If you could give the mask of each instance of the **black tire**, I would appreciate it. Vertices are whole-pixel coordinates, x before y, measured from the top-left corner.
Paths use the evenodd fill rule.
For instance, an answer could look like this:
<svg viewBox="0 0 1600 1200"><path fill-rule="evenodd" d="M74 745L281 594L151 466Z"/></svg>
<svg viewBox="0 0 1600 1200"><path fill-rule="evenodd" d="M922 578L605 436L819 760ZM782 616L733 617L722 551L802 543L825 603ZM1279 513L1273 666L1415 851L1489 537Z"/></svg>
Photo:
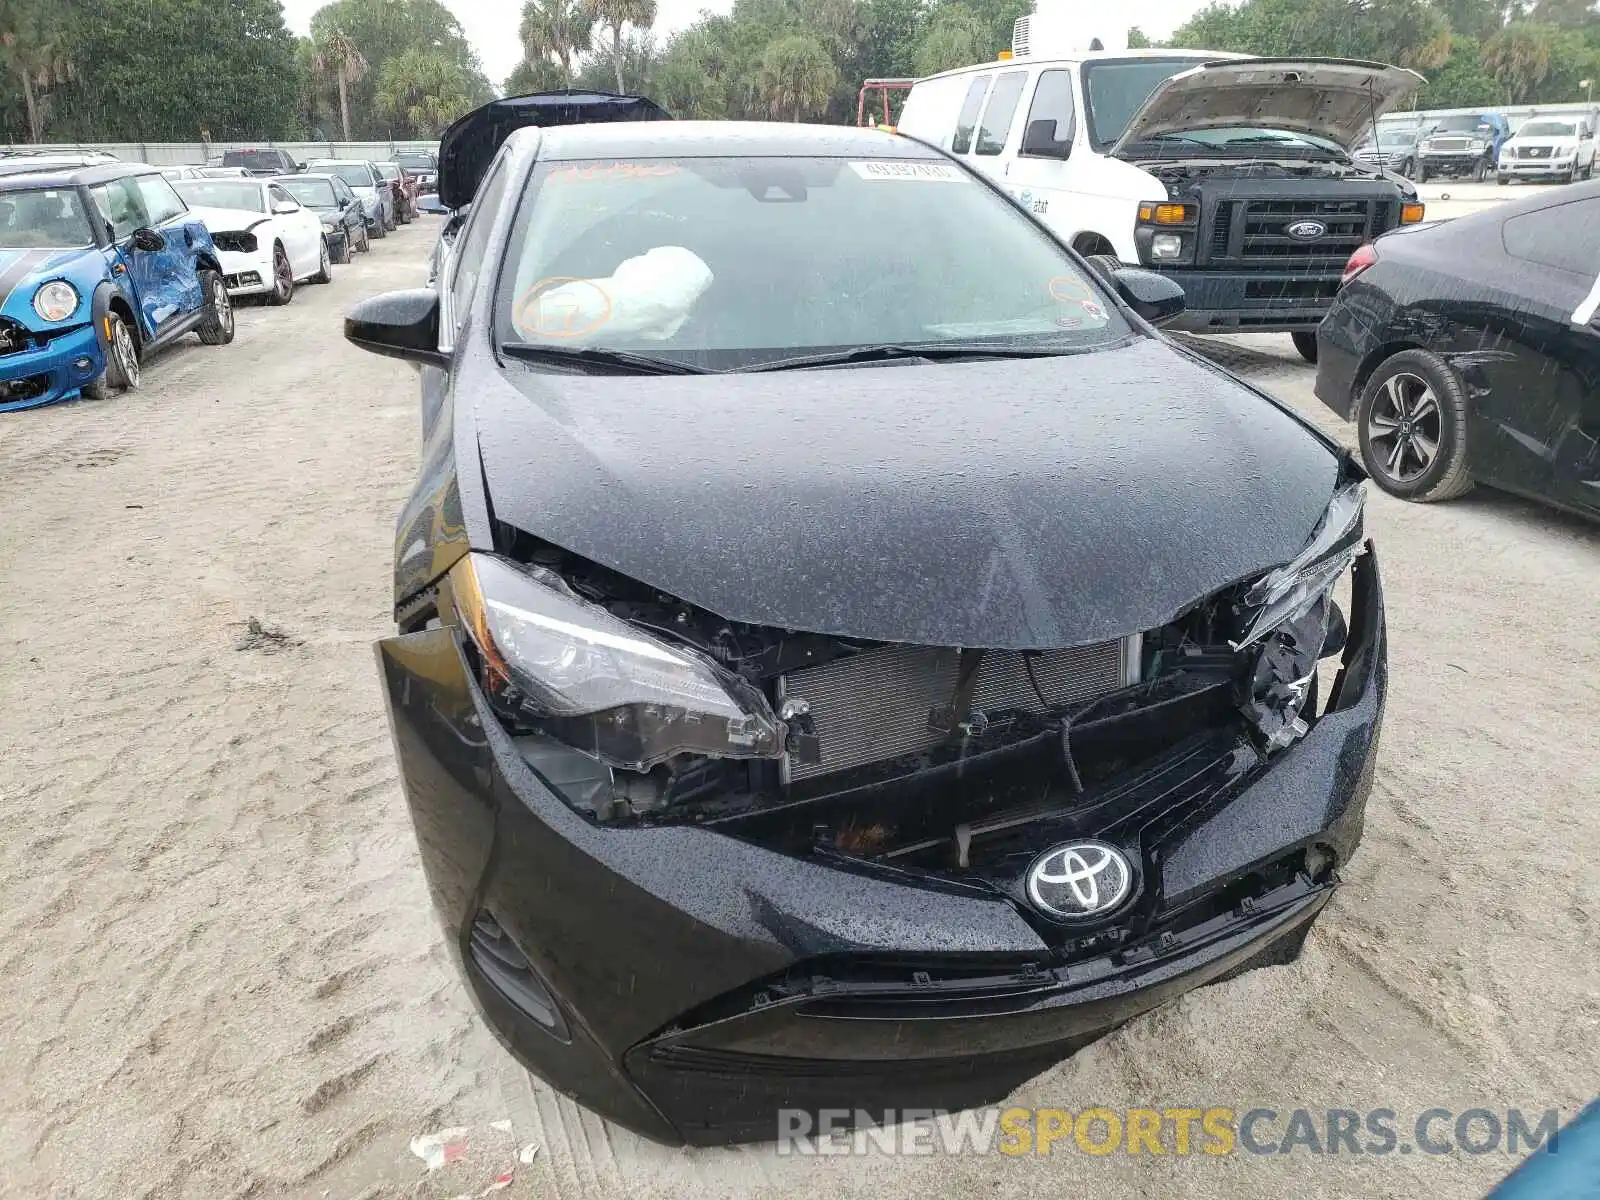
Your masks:
<svg viewBox="0 0 1600 1200"><path fill-rule="evenodd" d="M395 217L394 209L392 207L383 213L383 218L380 223L384 226L386 232L392 232L397 229L398 223Z"/></svg>
<svg viewBox="0 0 1600 1200"><path fill-rule="evenodd" d="M1465 387L1453 369L1441 358L1425 350L1406 350L1382 362L1366 384L1355 411L1361 455L1368 472L1383 490L1408 501L1430 502L1457 498L1474 486L1467 464L1467 431L1469 404Z"/></svg>
<svg viewBox="0 0 1600 1200"><path fill-rule="evenodd" d="M222 276L213 270L200 270L199 275L208 313L197 330L201 342L208 345L226 345L233 341L235 333L235 323L233 307Z"/></svg>
<svg viewBox="0 0 1600 1200"><path fill-rule="evenodd" d="M292 266L281 243L275 243L273 253L273 289L267 296L267 303L272 306L286 306L293 298L295 287Z"/></svg>
<svg viewBox="0 0 1600 1200"><path fill-rule="evenodd" d="M310 277L309 282L313 284L327 284L332 282L332 265L326 241L322 240L320 244L320 262L318 272Z"/></svg>
<svg viewBox="0 0 1600 1200"><path fill-rule="evenodd" d="M1583 179L1587 181L1592 179L1594 175L1594 162L1592 158L1591 161L1585 169L1583 175Z"/></svg>
<svg viewBox="0 0 1600 1200"><path fill-rule="evenodd" d="M1481 183L1486 181L1489 169L1488 164L1481 160L1473 165L1472 174L1472 181L1476 183Z"/></svg>
<svg viewBox="0 0 1600 1200"><path fill-rule="evenodd" d="M1090 254L1084 256L1087 262L1099 272L1105 282L1110 283L1114 278L1114 272L1123 268L1124 264L1115 254Z"/></svg>
<svg viewBox="0 0 1600 1200"><path fill-rule="evenodd" d="M347 265L351 262L352 254L351 238L347 232L345 237L338 242L339 249L332 256L332 262L336 265Z"/></svg>
<svg viewBox="0 0 1600 1200"><path fill-rule="evenodd" d="M388 232L380 213L380 219L375 222L372 228L369 232L369 237L374 240L381 240L386 238Z"/></svg>
<svg viewBox="0 0 1600 1200"><path fill-rule="evenodd" d="M1503 187L1508 185L1509 181L1509 176L1504 173L1497 173L1496 179L1497 185Z"/></svg>
<svg viewBox="0 0 1600 1200"><path fill-rule="evenodd" d="M360 224L359 231L359 239L355 244L355 250L360 253L371 253L371 248L370 237L364 221Z"/></svg>
<svg viewBox="0 0 1600 1200"><path fill-rule="evenodd" d="M1318 360L1318 351L1317 340L1315 331L1294 331L1291 335L1295 349L1307 363L1316 364Z"/></svg>
<svg viewBox="0 0 1600 1200"><path fill-rule="evenodd" d="M1575 183L1579 177L1578 167L1575 157L1574 160L1568 171L1566 182L1570 184Z"/></svg>
<svg viewBox="0 0 1600 1200"><path fill-rule="evenodd" d="M1425 163L1419 162L1416 169L1415 182L1420 184L1428 182L1428 169Z"/></svg>

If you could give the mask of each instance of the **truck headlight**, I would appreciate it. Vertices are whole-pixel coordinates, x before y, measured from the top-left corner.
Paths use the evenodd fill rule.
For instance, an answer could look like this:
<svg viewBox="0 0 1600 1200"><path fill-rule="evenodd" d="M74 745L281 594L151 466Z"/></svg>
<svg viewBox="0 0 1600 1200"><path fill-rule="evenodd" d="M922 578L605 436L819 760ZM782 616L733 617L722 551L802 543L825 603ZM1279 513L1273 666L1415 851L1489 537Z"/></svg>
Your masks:
<svg viewBox="0 0 1600 1200"><path fill-rule="evenodd" d="M574 593L555 572L474 552L459 561L449 574L450 591L461 623L479 654L482 684L498 714L515 727L537 731L612 766L642 772L680 753L727 758L779 758L784 753L785 733L760 690L692 649L652 636Z"/></svg>
<svg viewBox="0 0 1600 1200"><path fill-rule="evenodd" d="M1176 234L1157 234L1151 240L1151 255L1153 259L1164 260L1174 260L1180 258L1183 252L1183 238Z"/></svg>
<svg viewBox="0 0 1600 1200"><path fill-rule="evenodd" d="M79 296L76 290L65 281L55 280L42 285L35 292L32 303L35 312L46 322L58 322L69 318L79 307Z"/></svg>

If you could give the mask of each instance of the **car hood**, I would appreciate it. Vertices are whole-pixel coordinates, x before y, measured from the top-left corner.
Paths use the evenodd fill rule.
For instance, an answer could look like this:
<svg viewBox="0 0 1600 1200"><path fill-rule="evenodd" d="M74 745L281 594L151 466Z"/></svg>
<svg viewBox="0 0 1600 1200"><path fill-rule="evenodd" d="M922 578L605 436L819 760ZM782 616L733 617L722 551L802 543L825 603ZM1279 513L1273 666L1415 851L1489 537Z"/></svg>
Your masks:
<svg viewBox="0 0 1600 1200"><path fill-rule="evenodd" d="M468 113L452 124L442 135L438 158L437 193L445 206L455 209L470 203L499 147L517 129L532 126L545 127L598 122L668 120L672 117L652 101L644 97L571 89L501 98Z"/></svg>
<svg viewBox="0 0 1600 1200"><path fill-rule="evenodd" d="M1575 148L1580 140L1574 136L1550 136L1542 137L1512 138L1504 144L1507 148L1546 147L1556 149L1562 149Z"/></svg>
<svg viewBox="0 0 1600 1200"><path fill-rule="evenodd" d="M78 291L81 298L92 296L94 288L107 276L107 266L103 252L93 247L77 249L30 249L0 250L0 311L31 328L41 329L47 326L32 308L34 292L39 285L52 279L62 279L72 284ZM57 325L63 328L86 322L87 305L81 303L79 310Z"/></svg>
<svg viewBox="0 0 1600 1200"><path fill-rule="evenodd" d="M1373 121L1424 83L1423 77L1414 71L1376 63L1331 59L1261 59L1210 62L1177 74L1158 86L1132 119L1110 152L1117 155L1128 145L1163 134L1243 127L1262 127L1323 137L1348 148L1372 128Z"/></svg>
<svg viewBox="0 0 1600 1200"><path fill-rule="evenodd" d="M191 206L189 211L192 216L199 219L211 233L226 232L247 232L271 219L268 215L249 210L240 210L202 206Z"/></svg>
<svg viewBox="0 0 1600 1200"><path fill-rule="evenodd" d="M489 502L495 518L730 620L857 638L924 644L1026 649L1085 644L1160 626L1199 598L1291 559L1307 541L1333 493L1339 467L1334 449L1273 403L1157 340L1141 339L1117 350L1051 359L712 376L591 378L537 371L519 364L457 384L457 395L475 395L475 425Z"/></svg>

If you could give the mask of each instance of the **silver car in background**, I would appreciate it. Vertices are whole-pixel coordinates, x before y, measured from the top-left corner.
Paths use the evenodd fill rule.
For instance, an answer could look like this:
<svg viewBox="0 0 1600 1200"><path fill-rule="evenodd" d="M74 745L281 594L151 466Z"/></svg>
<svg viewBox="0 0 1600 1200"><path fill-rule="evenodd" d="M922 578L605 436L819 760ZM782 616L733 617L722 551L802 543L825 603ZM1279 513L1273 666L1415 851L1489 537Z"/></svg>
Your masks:
<svg viewBox="0 0 1600 1200"><path fill-rule="evenodd" d="M317 159L307 164L306 171L338 176L349 186L361 203L369 232L371 237L381 239L397 227L393 189L370 161L362 160Z"/></svg>

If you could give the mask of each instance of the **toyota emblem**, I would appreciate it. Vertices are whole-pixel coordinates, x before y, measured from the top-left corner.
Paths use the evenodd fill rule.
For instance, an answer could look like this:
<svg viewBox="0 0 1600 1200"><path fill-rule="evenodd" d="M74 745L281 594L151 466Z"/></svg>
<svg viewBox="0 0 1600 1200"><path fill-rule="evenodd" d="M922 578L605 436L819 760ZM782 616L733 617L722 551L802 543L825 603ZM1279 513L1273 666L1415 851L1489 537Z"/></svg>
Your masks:
<svg viewBox="0 0 1600 1200"><path fill-rule="evenodd" d="M1288 235L1296 239L1307 241L1318 239L1326 235L1327 227L1324 223L1314 220L1301 220L1289 224L1286 228Z"/></svg>
<svg viewBox="0 0 1600 1200"><path fill-rule="evenodd" d="M1082 841L1055 846L1037 857L1026 872L1027 899L1042 913L1063 920L1084 920L1102 916L1119 907L1132 891L1133 873L1129 859L1117 848L1100 841Z"/></svg>

